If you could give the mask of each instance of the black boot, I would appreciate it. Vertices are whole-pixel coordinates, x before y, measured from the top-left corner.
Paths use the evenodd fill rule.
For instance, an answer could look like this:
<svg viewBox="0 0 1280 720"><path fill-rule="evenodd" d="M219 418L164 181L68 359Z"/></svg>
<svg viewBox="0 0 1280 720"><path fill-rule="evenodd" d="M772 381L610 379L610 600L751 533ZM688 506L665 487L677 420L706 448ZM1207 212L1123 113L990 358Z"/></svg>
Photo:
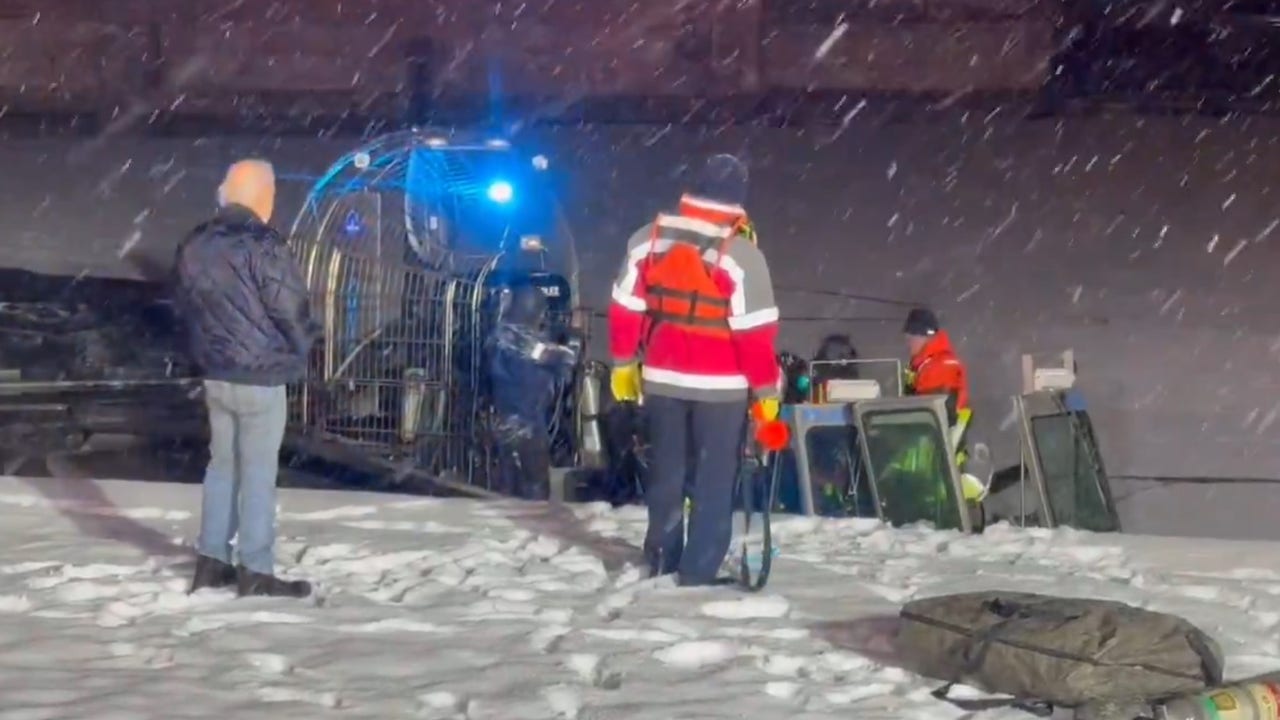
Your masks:
<svg viewBox="0 0 1280 720"><path fill-rule="evenodd" d="M237 584L238 592L240 597L253 596L304 598L311 594L312 588L310 583L302 580L292 581L284 580L273 575L253 572L241 566L238 570Z"/></svg>
<svg viewBox="0 0 1280 720"><path fill-rule="evenodd" d="M235 585L237 581L237 573L235 567L216 559L198 554L190 592L192 593L203 588L221 588Z"/></svg>

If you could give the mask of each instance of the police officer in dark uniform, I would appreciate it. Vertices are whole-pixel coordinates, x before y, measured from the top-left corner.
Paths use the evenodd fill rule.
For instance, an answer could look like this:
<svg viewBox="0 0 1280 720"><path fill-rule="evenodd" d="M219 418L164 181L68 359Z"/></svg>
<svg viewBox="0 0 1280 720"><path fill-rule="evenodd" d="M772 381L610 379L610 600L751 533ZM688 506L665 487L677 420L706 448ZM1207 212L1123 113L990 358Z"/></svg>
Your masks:
<svg viewBox="0 0 1280 720"><path fill-rule="evenodd" d="M500 463L500 490L524 499L541 500L548 498L550 455L549 421L557 383L569 375L576 360L576 353L570 348L554 342L547 327L546 299L541 289L528 284L520 284L504 290L497 326L487 345L493 401L496 414L495 431Z"/></svg>

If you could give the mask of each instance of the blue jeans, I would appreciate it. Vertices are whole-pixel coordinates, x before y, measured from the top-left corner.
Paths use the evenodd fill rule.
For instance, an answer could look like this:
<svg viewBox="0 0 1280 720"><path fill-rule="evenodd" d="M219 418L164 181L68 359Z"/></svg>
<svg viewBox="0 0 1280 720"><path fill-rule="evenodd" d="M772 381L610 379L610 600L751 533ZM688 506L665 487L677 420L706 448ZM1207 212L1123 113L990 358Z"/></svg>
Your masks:
<svg viewBox="0 0 1280 720"><path fill-rule="evenodd" d="M276 487L280 449L287 419L286 390L284 386L265 387L206 380L204 386L210 426L210 459L203 481L201 529L197 549L200 554L232 564L232 539L238 535L239 564L254 572L272 574L275 533Z"/></svg>

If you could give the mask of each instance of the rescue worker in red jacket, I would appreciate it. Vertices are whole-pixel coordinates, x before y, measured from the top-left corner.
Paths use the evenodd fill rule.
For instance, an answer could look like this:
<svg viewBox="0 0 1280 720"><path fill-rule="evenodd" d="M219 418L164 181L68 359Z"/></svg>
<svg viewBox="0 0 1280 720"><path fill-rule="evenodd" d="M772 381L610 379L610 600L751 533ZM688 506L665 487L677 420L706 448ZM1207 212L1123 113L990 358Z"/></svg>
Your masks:
<svg viewBox="0 0 1280 720"><path fill-rule="evenodd" d="M987 486L982 480L966 471L967 454L966 437L972 417L966 368L957 355L946 332L942 330L935 314L927 308L915 308L909 312L904 329L911 356L907 380L907 391L914 395L945 395L951 445L956 451L956 464L961 471L960 479L964 500L978 503L986 496ZM894 463L900 467L925 468L930 464L927 453L910 452ZM936 497L942 499L946 493L939 493Z"/></svg>
<svg viewBox="0 0 1280 720"><path fill-rule="evenodd" d="M940 394L948 396L947 406L949 423L954 427L962 417L967 422L969 411L969 394L966 368L956 354L947 333L941 329L938 319L934 312L926 308L914 308L909 313L904 326L904 332L911 356L909 366L907 390L910 394L919 395Z"/></svg>
<svg viewBox="0 0 1280 720"><path fill-rule="evenodd" d="M775 349L778 316L770 274L743 206L747 188L747 167L732 154L710 157L674 213L662 214L631 237L613 290L609 314L610 347L614 366L610 384L615 398L624 402L644 398L652 457L645 495L650 519L643 550L654 575L677 573L680 585L714 585L731 541L732 505L751 403L757 417L766 422L777 418L780 375ZM692 481L688 539L684 533L684 499L686 480Z"/></svg>

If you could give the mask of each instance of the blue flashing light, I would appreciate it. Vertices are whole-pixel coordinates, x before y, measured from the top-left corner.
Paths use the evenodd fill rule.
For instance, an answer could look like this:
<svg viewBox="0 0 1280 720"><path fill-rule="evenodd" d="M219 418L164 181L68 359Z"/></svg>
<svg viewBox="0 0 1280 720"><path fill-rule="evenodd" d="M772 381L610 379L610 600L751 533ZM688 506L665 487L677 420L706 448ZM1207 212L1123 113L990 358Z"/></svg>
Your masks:
<svg viewBox="0 0 1280 720"><path fill-rule="evenodd" d="M513 198L514 193L512 185L508 182L501 180L493 181L488 187L487 192L487 197L493 202L499 204L508 204Z"/></svg>

